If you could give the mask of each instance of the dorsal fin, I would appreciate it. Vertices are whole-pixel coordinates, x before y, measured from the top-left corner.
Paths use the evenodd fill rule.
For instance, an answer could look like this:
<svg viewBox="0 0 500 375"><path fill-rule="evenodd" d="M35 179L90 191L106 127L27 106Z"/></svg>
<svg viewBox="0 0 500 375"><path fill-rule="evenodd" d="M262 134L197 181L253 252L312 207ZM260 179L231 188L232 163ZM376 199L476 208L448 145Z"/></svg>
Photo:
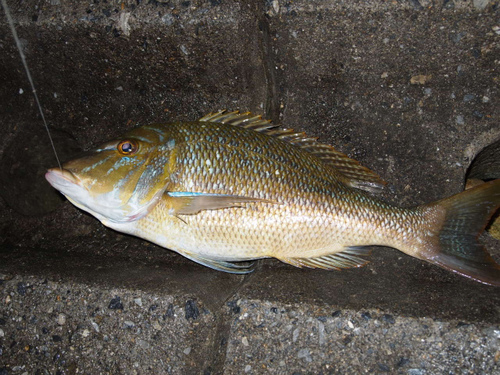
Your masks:
<svg viewBox="0 0 500 375"><path fill-rule="evenodd" d="M336 169L345 179L344 183L352 187L358 188L372 192L376 192L382 189L386 183L375 173L362 165L357 161L338 151L330 145L324 144L317 142L317 138L310 138L303 132L296 132L292 129L280 128L276 125L272 124L269 120L263 120L261 116L254 115L249 112L239 113L239 111L227 112L223 110L203 116L199 121L208 122L215 122L232 125L254 130L280 139L303 149L317 157L327 164Z"/></svg>
<svg viewBox="0 0 500 375"><path fill-rule="evenodd" d="M270 120L263 120L260 115L254 115L249 112L239 113L239 111L227 112L224 110L213 113L211 113L199 119L199 121L206 122L215 122L237 126L261 132L268 129L277 127L277 125L271 124Z"/></svg>

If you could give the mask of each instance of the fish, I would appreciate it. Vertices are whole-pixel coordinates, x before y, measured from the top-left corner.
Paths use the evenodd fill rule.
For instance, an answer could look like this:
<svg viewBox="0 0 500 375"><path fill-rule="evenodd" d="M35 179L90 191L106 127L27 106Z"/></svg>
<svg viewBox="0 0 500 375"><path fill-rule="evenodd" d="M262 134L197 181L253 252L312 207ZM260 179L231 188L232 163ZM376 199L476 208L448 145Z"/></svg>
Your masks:
<svg viewBox="0 0 500 375"><path fill-rule="evenodd" d="M372 249L377 246L392 247L404 253L484 284L500 286L500 266L478 241L478 237L500 205L500 179L487 182L447 198L419 206L406 208L387 203L376 197L386 183L375 173L333 147L292 129L282 128L252 113L217 111L194 121L151 124L135 128L118 138L103 144L58 168L49 169L46 174L47 181L77 207L91 214L108 227L120 232L139 237L176 252L193 261L216 270L245 275L253 270L257 259L274 258L297 267L333 270L360 267L366 264Z"/></svg>

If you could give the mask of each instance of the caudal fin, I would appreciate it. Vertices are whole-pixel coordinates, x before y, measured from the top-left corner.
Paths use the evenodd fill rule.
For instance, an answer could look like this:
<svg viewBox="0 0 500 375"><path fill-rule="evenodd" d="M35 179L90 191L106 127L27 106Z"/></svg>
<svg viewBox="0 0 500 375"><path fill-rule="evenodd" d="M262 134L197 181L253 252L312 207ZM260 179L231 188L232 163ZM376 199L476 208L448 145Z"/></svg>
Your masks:
<svg viewBox="0 0 500 375"><path fill-rule="evenodd" d="M500 206L500 178L475 187L453 196L425 206L430 207L436 206L445 212L443 225L438 235L438 248L424 256L425 260L454 272L486 284L500 286L500 267L478 241L478 237L487 225L490 218Z"/></svg>

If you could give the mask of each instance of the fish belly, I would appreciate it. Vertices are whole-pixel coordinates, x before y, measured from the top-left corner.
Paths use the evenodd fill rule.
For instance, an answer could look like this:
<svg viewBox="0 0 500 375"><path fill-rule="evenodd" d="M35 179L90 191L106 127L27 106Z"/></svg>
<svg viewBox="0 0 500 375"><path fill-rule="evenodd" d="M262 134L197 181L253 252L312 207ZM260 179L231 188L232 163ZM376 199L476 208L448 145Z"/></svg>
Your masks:
<svg viewBox="0 0 500 375"><path fill-rule="evenodd" d="M238 261L270 257L281 258L313 258L339 252L350 246L385 245L392 246L391 237L392 230L386 231L380 223L386 222L379 214L363 217L365 210L359 212L334 209L335 205L324 202L308 205L257 203L244 204L240 207L203 211L197 214L173 216L163 204L159 203L151 213L139 221L131 234L138 236L185 255L195 254L215 260Z"/></svg>

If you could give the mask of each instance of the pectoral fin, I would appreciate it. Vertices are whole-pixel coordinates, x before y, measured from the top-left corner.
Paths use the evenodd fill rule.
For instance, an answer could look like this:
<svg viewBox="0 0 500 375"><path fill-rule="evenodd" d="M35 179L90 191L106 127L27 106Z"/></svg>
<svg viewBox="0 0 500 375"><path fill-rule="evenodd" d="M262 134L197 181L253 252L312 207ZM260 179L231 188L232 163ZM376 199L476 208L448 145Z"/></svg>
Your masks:
<svg viewBox="0 0 500 375"><path fill-rule="evenodd" d="M170 214L175 215L185 215L196 214L204 210L211 210L235 207L239 207L245 203L255 203L259 202L270 203L276 203L265 199L232 195L199 193L191 192L167 192L165 195L170 207Z"/></svg>

